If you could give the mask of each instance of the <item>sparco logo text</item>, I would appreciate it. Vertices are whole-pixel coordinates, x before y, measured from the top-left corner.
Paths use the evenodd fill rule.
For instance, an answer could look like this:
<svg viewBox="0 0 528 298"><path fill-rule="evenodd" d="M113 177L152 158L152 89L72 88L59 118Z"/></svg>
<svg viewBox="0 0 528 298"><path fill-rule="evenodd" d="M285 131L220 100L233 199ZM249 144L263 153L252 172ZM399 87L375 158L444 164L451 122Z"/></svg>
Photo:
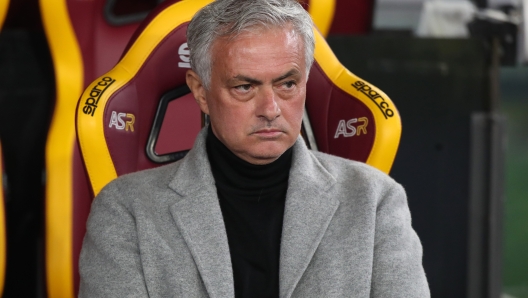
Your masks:
<svg viewBox="0 0 528 298"><path fill-rule="evenodd" d="M111 84L116 81L110 77L103 77L100 81L95 84L90 91L89 96L84 103L85 105L83 108L83 113L87 115L93 116L98 106L99 101L102 95L105 91Z"/></svg>
<svg viewBox="0 0 528 298"><path fill-rule="evenodd" d="M361 92L374 102L381 112L386 119L394 116L394 112L391 108L388 102L376 91L362 81L357 81L351 85L352 87Z"/></svg>

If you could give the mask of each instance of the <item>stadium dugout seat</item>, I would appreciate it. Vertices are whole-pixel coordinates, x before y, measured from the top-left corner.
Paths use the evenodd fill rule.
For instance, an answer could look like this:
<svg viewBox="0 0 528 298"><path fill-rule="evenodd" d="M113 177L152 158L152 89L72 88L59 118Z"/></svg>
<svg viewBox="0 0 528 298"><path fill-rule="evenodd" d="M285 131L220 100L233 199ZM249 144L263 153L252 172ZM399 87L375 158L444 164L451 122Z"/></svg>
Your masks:
<svg viewBox="0 0 528 298"><path fill-rule="evenodd" d="M54 66L56 85L56 101L46 148L46 171L47 171L45 212L46 224L46 249L45 253L46 273L46 286L49 297L74 297L78 290L79 279L77 262L85 230L85 225L93 195L81 157L75 134L75 108L80 95L89 83L109 70L119 60L128 41L141 20L145 18L147 12L157 6L159 10L180 0L169 0L160 5L161 0L93 0L89 1L67 0L39 0L44 26L50 47ZM311 0L307 8L322 31L328 32L334 13L334 0ZM118 122L123 115L116 114Z"/></svg>
<svg viewBox="0 0 528 298"><path fill-rule="evenodd" d="M89 1L67 0L40 0L42 18L54 65L56 92L55 106L46 147L46 199L45 203L46 235L45 258L46 286L49 297L75 297L78 290L79 279L77 261L85 231L85 224L93 196L90 189L75 137L75 110L78 99L86 85L112 68L119 59L132 34L149 11L157 5L159 0L134 1L130 0L93 0Z"/></svg>
<svg viewBox="0 0 528 298"><path fill-rule="evenodd" d="M189 66L188 50L186 46L186 27L195 12L212 0L190 0L168 5L149 16L136 32L120 62L111 70L91 83L80 98L77 110L77 132L83 158L89 177L93 193L97 194L108 182L120 175L153 167L182 158L191 147L196 135L205 122L185 83L185 74ZM316 30L315 64L312 68L307 88L306 111L303 123L303 135L312 149L368 163L388 173L395 157L401 133L400 117L392 101L380 90L356 76L341 65L320 33Z"/></svg>

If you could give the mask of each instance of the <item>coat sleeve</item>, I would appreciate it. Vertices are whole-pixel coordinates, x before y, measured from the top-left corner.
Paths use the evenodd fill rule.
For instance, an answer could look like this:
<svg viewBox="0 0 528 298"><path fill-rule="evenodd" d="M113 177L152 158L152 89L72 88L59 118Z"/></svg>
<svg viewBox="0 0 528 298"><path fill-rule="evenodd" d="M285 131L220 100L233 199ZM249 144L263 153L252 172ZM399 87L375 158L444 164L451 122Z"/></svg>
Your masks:
<svg viewBox="0 0 528 298"><path fill-rule="evenodd" d="M80 274L80 282L79 297L83 298L92 297L148 297L144 279L138 245L138 240L134 217L122 199L116 183L109 183L94 200L87 224L87 230L82 247L79 266Z"/></svg>
<svg viewBox="0 0 528 298"><path fill-rule="evenodd" d="M405 192L401 185L396 184L385 195L378 204L377 208L375 238L372 280L371 297L383 297L422 298L430 297L430 293L422 262L422 247L419 239L412 227L410 213Z"/></svg>

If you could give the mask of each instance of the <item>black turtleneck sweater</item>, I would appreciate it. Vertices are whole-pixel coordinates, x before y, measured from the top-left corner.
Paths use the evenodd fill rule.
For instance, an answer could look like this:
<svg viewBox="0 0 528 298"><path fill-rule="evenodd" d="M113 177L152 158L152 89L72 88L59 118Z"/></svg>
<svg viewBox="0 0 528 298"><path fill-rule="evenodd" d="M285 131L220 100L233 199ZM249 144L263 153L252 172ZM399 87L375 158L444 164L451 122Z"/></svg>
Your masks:
<svg viewBox="0 0 528 298"><path fill-rule="evenodd" d="M279 266L280 246L285 200L292 155L292 148L288 149L278 160L266 165L253 165L239 158L233 153L217 138L209 127L206 144L207 151L216 185L219 201L225 224L233 269L235 297L279 297Z"/></svg>

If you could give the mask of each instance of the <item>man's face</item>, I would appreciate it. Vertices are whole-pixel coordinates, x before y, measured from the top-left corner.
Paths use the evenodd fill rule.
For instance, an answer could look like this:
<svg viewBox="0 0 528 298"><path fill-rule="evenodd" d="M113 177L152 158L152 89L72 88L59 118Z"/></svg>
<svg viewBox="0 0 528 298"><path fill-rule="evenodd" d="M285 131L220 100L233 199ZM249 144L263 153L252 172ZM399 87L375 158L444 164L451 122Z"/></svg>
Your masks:
<svg viewBox="0 0 528 298"><path fill-rule="evenodd" d="M215 41L212 48L212 72L209 90L205 90L192 71L187 75L188 82L203 112L209 115L213 131L217 138L237 156L251 164L266 164L275 160L295 143L300 131L306 92L306 72L303 41L288 25L282 28L266 29L243 33L234 39L222 38ZM193 77L197 87L193 87Z"/></svg>

